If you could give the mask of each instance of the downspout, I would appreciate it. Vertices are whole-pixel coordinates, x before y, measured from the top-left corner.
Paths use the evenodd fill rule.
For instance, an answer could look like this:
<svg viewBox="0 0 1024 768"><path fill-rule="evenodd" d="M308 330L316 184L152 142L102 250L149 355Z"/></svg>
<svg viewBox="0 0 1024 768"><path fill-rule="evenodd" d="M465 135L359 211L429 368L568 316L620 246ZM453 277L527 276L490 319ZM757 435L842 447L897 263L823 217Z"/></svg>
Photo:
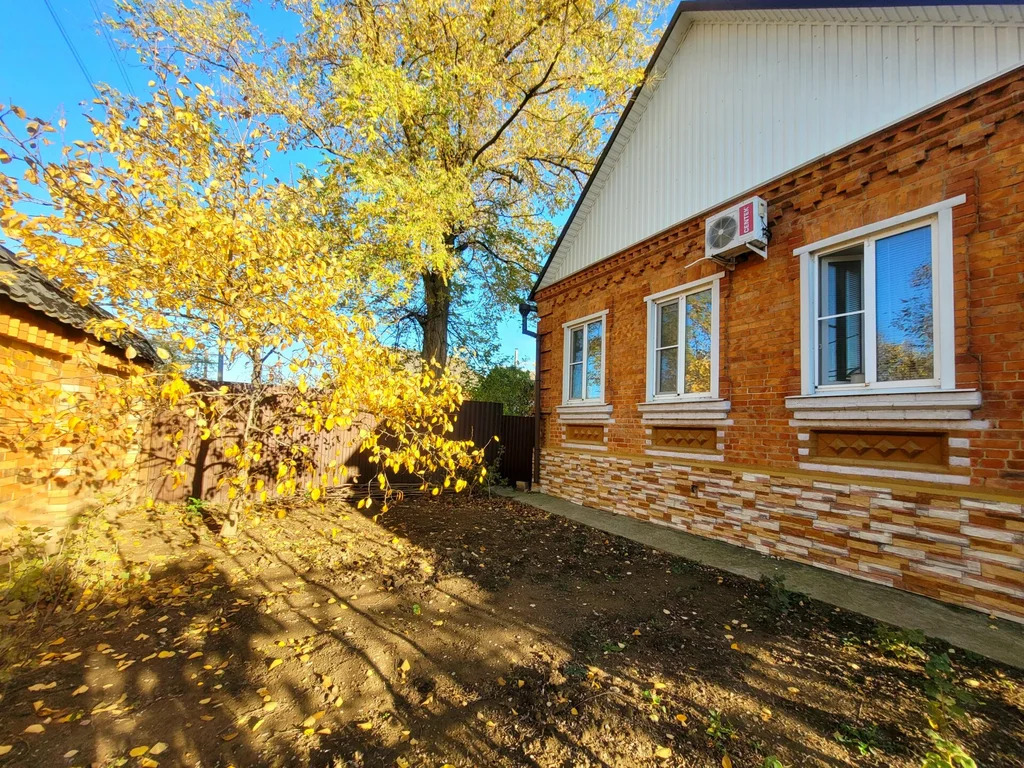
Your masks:
<svg viewBox="0 0 1024 768"><path fill-rule="evenodd" d="M537 332L528 329L528 315L537 312L537 305L523 302L518 305L522 320L522 333L535 339L535 351L534 435L533 466L531 490L535 485L539 486L540 482L541 430L541 401L540 374L541 340Z"/></svg>

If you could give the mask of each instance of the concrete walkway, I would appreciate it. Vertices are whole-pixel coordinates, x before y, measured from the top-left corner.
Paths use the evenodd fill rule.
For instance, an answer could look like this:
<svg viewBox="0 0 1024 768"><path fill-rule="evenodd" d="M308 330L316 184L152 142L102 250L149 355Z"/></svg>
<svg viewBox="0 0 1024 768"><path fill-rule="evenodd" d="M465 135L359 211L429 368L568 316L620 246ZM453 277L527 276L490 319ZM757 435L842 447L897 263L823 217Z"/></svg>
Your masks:
<svg viewBox="0 0 1024 768"><path fill-rule="evenodd" d="M541 493L500 490L501 494L537 508L681 557L755 580L765 576L783 575L786 588L832 605L901 627L920 630L927 635L1012 666L1024 668L1024 626L1001 620L997 621L975 611L956 607L927 598L818 568L762 555L754 551L620 515L594 509Z"/></svg>

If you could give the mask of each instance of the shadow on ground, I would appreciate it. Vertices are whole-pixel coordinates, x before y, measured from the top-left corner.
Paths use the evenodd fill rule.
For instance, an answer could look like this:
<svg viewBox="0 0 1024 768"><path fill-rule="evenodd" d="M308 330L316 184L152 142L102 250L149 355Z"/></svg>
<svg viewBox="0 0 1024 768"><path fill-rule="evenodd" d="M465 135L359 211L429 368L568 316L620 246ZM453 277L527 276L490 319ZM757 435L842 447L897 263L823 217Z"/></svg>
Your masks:
<svg viewBox="0 0 1024 768"><path fill-rule="evenodd" d="M298 508L250 522L236 541L220 542L204 527L181 526L173 515L128 516L118 521L117 546L127 565L152 560L154 579L82 608L21 617L32 654L5 671L0 745L11 747L0 765L393 766L720 766L726 753L736 766L758 766L771 754L794 766L919 766L925 747L921 660L880 652L870 621L643 547L502 499L477 496L437 501L408 500L380 520L362 516L343 504ZM974 694L971 722L957 733L983 765L1024 766L1024 680L1019 672L955 654L958 681Z"/></svg>

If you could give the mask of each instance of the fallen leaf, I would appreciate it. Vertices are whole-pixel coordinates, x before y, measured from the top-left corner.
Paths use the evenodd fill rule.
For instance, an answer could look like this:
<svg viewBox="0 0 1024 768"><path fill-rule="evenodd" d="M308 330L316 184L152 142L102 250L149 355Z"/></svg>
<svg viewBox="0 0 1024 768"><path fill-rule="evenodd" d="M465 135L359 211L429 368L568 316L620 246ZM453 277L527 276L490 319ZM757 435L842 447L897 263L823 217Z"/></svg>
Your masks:
<svg viewBox="0 0 1024 768"><path fill-rule="evenodd" d="M143 757L140 761L141 768L158 768L160 764L156 761L148 757Z"/></svg>
<svg viewBox="0 0 1024 768"><path fill-rule="evenodd" d="M163 659L170 658L176 655L176 652L174 651L165 650L158 653L158 658Z"/></svg>
<svg viewBox="0 0 1024 768"><path fill-rule="evenodd" d="M226 734L221 737L223 741L227 742L231 741L236 738L239 734L236 732L231 732L233 733Z"/></svg>
<svg viewBox="0 0 1024 768"><path fill-rule="evenodd" d="M23 732L26 733L36 734L43 733L45 729L42 724L32 724L25 728Z"/></svg>
<svg viewBox="0 0 1024 768"><path fill-rule="evenodd" d="M142 745L144 746L139 746L130 750L129 755L132 757L140 757L146 754L149 750L149 745Z"/></svg>
<svg viewBox="0 0 1024 768"><path fill-rule="evenodd" d="M325 715L325 711L318 711L304 720L302 724L305 727L311 727L317 722Z"/></svg>
<svg viewBox="0 0 1024 768"><path fill-rule="evenodd" d="M73 749L63 754L64 759L70 759L74 757L78 754L78 749Z"/></svg>
<svg viewBox="0 0 1024 768"><path fill-rule="evenodd" d="M6 755L8 753L13 749L13 745L0 745L0 756Z"/></svg>
<svg viewBox="0 0 1024 768"><path fill-rule="evenodd" d="M268 670L273 670L278 666L283 663L283 659L279 658L274 658L270 663Z"/></svg>
<svg viewBox="0 0 1024 768"><path fill-rule="evenodd" d="M357 727L363 730L371 730L373 727L373 723L370 721L361 723L357 723Z"/></svg>
<svg viewBox="0 0 1024 768"><path fill-rule="evenodd" d="M55 688L57 684L56 681L54 681L45 684L41 683L35 684L29 687L27 691L34 692L49 690Z"/></svg>
<svg viewBox="0 0 1024 768"><path fill-rule="evenodd" d="M661 759L667 759L671 757L673 751L668 747L662 746L657 748L655 752L655 756Z"/></svg>
<svg viewBox="0 0 1024 768"><path fill-rule="evenodd" d="M684 713L680 713L675 716L675 718L679 723L684 725L687 723L688 719L687 715L683 714Z"/></svg>
<svg viewBox="0 0 1024 768"><path fill-rule="evenodd" d="M163 742L158 742L151 747L149 754L154 755L158 755L163 753L168 749L168 745Z"/></svg>
<svg viewBox="0 0 1024 768"><path fill-rule="evenodd" d="M77 696L83 694L89 690L89 686L84 684L76 688L72 693L72 697Z"/></svg>

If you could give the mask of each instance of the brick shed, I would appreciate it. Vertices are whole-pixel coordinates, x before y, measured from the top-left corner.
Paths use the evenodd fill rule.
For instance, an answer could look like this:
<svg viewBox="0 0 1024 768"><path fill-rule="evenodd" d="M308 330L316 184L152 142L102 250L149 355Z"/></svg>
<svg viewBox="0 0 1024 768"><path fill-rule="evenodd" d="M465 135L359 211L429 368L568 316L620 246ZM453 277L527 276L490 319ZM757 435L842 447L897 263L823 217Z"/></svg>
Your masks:
<svg viewBox="0 0 1024 768"><path fill-rule="evenodd" d="M100 376L119 376L125 360L123 348L100 340L85 330L91 320L110 318L110 314L95 304L82 305L36 269L18 260L12 252L0 245L0 383L32 381L41 387L56 387L86 396L95 395L98 382L94 368L82 364L81 357L88 354L99 362ZM0 536L13 525L58 527L93 499L94 483L84 481L81 458L68 444L55 444L29 450L22 432L26 417L16 403L0 403ZM157 361L155 350L142 339L132 339L141 361ZM130 467L134 456L117 456L116 461Z"/></svg>
<svg viewBox="0 0 1024 768"><path fill-rule="evenodd" d="M682 2L557 242L532 293L540 316L541 488L556 496L1024 622L1024 69L1024 9L1018 5L747 3ZM749 231L764 200L766 232L719 254L715 248Z"/></svg>

